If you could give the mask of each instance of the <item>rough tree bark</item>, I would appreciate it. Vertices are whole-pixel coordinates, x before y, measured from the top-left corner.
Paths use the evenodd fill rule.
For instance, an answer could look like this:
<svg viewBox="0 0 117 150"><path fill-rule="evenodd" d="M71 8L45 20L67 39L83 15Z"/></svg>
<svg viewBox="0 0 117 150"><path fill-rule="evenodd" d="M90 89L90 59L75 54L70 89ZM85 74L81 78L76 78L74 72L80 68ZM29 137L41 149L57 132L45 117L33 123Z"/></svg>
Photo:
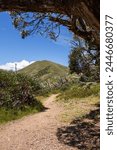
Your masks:
<svg viewBox="0 0 117 150"><path fill-rule="evenodd" d="M0 0L0 11L14 11L33 12L40 12L45 13L49 12L53 13L62 14L67 16L71 18L71 26L69 26L69 29L77 35L87 40L87 39L91 38L92 35L95 41L95 44L99 46L100 40L99 36L100 24L100 1L98 0L58 0ZM80 33L78 29L77 31L76 21L79 17L83 18L87 24L92 30L89 32L85 31L81 32ZM57 20L52 20L55 21Z"/></svg>

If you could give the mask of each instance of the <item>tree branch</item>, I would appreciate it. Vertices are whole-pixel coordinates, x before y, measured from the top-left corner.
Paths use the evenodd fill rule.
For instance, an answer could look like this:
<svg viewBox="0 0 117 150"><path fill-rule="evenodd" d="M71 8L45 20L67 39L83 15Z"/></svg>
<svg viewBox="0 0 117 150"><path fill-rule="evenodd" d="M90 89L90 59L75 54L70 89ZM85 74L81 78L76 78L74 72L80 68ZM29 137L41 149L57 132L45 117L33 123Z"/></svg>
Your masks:
<svg viewBox="0 0 117 150"><path fill-rule="evenodd" d="M87 39L91 38L90 40L94 38L94 40L95 44L99 45L100 41L99 35L100 27L100 18L99 20L100 12L100 6L99 0L59 0L0 0L0 11L9 11L30 12L49 13L61 14L66 16L70 18L71 17L73 16L75 19L76 20L80 17L83 19L90 28L93 31L89 32L84 31L79 31L78 28L75 27L74 22L71 21L69 25L68 27L68 25L69 21L66 25L66 21L62 20L57 20L57 18L56 17L56 22L60 22L58 23L63 24L66 26L73 32L77 35L87 40ZM53 21L55 22L55 18Z"/></svg>

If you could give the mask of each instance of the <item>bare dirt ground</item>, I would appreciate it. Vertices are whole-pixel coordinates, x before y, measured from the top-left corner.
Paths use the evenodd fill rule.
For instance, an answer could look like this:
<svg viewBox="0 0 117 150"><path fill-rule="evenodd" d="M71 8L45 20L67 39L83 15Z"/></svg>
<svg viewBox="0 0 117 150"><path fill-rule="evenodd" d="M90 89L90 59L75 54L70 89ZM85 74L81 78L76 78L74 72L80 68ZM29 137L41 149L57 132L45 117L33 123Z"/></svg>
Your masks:
<svg viewBox="0 0 117 150"><path fill-rule="evenodd" d="M59 121L58 116L63 110L64 109L60 107L53 101L55 101L56 95L52 95L44 103L47 108L45 111L40 113L25 117L16 121L13 121L4 125L0 126L0 150L75 150L78 148L74 148L61 143L58 140L56 135L57 131L57 129L63 126L64 124Z"/></svg>

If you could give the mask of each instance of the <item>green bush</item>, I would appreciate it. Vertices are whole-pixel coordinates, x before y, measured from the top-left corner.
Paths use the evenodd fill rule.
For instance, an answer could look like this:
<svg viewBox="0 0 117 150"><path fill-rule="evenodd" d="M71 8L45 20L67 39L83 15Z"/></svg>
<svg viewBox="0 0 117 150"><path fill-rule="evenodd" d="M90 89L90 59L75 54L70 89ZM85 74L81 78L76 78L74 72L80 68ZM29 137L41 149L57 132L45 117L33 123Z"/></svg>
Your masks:
<svg viewBox="0 0 117 150"><path fill-rule="evenodd" d="M41 110L42 108L42 104L35 99L33 95L37 92L36 91L40 89L40 85L34 80L26 76L21 74L17 74L13 72L11 72L0 70L0 108L11 109L17 109L22 110L26 108L24 107L34 107L38 110Z"/></svg>
<svg viewBox="0 0 117 150"><path fill-rule="evenodd" d="M100 88L99 84L89 84L81 85L77 84L79 85L73 85L64 91L62 92L61 93L59 97L62 99L66 99L64 100L75 98L83 98L93 95L98 96L99 94Z"/></svg>

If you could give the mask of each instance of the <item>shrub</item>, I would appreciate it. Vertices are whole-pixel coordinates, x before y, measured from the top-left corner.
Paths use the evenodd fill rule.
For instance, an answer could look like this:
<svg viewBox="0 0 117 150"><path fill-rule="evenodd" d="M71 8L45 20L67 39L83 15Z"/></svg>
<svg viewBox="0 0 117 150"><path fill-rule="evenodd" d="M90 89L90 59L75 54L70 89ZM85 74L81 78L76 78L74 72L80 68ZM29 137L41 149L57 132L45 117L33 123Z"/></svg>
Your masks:
<svg viewBox="0 0 117 150"><path fill-rule="evenodd" d="M92 84L94 85L90 84L81 85L77 84L79 85L73 85L64 91L62 92L61 93L59 97L62 99L66 99L64 100L75 98L84 98L92 95L97 96L99 95L100 88L99 84Z"/></svg>
<svg viewBox="0 0 117 150"><path fill-rule="evenodd" d="M40 85L34 80L26 76L21 74L17 74L13 72L4 71L0 70L0 107L7 109L18 109L22 110L26 108L27 107L34 107L39 110L41 110L43 108L42 104L35 99L33 95L38 90L36 89L40 89Z"/></svg>

